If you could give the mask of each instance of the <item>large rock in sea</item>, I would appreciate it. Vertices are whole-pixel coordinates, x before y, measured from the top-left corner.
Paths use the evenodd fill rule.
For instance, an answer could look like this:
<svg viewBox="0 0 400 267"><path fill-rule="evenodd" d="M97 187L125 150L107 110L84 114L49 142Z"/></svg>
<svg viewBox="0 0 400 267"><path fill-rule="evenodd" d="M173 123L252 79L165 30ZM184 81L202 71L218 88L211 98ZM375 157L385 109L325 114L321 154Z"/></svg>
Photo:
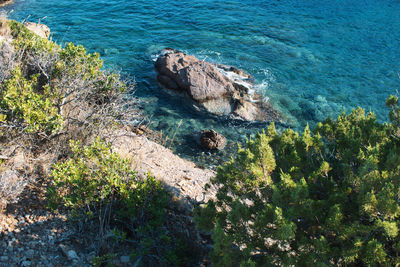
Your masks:
<svg viewBox="0 0 400 267"><path fill-rule="evenodd" d="M165 49L158 58L155 64L155 67L158 73L158 81L162 86L175 92L187 94L196 106L213 114L220 115L225 115L236 119L240 119L248 121L274 121L279 120L279 113L267 103L263 101L261 96L254 91L250 76L244 72L231 66L219 65L216 66L206 61L200 60L195 57L173 49Z"/></svg>

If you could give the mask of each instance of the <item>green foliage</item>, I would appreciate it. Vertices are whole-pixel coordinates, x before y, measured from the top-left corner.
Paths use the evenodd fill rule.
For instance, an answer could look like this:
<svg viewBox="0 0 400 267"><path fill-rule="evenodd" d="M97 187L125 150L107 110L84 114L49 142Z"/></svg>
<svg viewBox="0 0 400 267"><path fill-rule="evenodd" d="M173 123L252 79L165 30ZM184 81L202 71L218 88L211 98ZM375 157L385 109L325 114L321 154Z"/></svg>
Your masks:
<svg viewBox="0 0 400 267"><path fill-rule="evenodd" d="M122 160L116 153L112 153L111 148L104 143L98 138L93 145L82 147L79 142L71 141L70 145L74 155L69 160L55 164L51 175L54 185L50 191L50 197L57 202L62 199L62 204L76 211L80 211L84 214L102 214L108 206L113 204L117 199L128 196L130 190L135 188L139 182L135 174L130 168L129 164L126 160Z"/></svg>
<svg viewBox="0 0 400 267"><path fill-rule="evenodd" d="M163 189L161 183L148 174L148 178L140 183L136 183L135 190L127 191L124 197L120 201L121 208L118 213L132 229L136 229L136 233L147 232L152 229L160 227L164 221L165 208L169 200L169 196Z"/></svg>
<svg viewBox="0 0 400 267"><path fill-rule="evenodd" d="M83 72L83 78L87 80L94 79L98 75L103 64L103 62L99 57L99 53L88 54L83 46L79 45L77 46L72 43L68 43L65 48L60 51L60 62L56 65L58 69L57 71L69 71L71 75L81 75Z"/></svg>
<svg viewBox="0 0 400 267"><path fill-rule="evenodd" d="M43 86L43 92L41 93L36 92L36 89L38 81L38 75L34 75L28 79L24 78L19 67L12 72L12 77L0 85L1 90L0 107L2 111L0 115L0 122L6 123L8 121L12 121L16 123L25 125L25 132L31 133L34 132L38 132L53 133L60 129L61 129L63 120L57 109L53 103L54 97L48 86Z"/></svg>
<svg viewBox="0 0 400 267"><path fill-rule="evenodd" d="M11 29L11 34L13 37L13 43L16 50L25 51L22 55L24 56L28 53L40 53L44 52L49 53L56 53L60 48L60 46L53 42L47 39L41 37L37 35L28 29L22 24L13 20L9 20L8 23Z"/></svg>
<svg viewBox="0 0 400 267"><path fill-rule="evenodd" d="M93 100L103 102L108 100L109 94L114 92L120 93L125 92L126 86L122 81L121 83L119 75L112 73L106 73L101 70L104 61L100 59L100 55L97 53L92 54L88 53L84 47L80 45L74 45L73 43L69 43L59 52L60 60L54 63L55 67L52 74L56 77L63 76L78 77L88 85L95 88L92 93Z"/></svg>
<svg viewBox="0 0 400 267"><path fill-rule="evenodd" d="M60 76L68 76L73 79L78 77L84 81L92 81L99 90L99 92L105 93L110 91L114 86L118 87L119 92L123 92L126 88L126 85L119 80L119 76L113 73L109 74L104 73L101 69L103 65L103 60L100 59L100 55L97 53L89 54L83 46L71 43L67 43L64 48L49 40L38 36L28 29L22 24L15 21L9 21L10 26L14 40L14 47L21 52L23 58L33 54L37 55L41 53L53 55L54 62L50 62L53 67L51 74L51 79L54 80L60 79Z"/></svg>
<svg viewBox="0 0 400 267"><path fill-rule="evenodd" d="M77 110L82 109L89 114L89 118L79 118L87 123L97 124L100 116L103 122L107 122L107 116L115 117L120 116L108 105L116 102L119 95L127 89L127 85L120 80L120 76L114 73L109 73L102 70L103 61L99 57L99 53L89 54L83 46L68 43L64 48L45 38L41 38L28 29L22 24L15 21L7 21L10 28L16 57L15 68L0 87L0 126L12 125L7 128L22 129L24 133L54 134L63 128L63 121L73 121L68 116L85 113ZM73 109L75 113L67 112L62 112L65 104L69 104L69 109ZM92 111L88 111L89 107Z"/></svg>
<svg viewBox="0 0 400 267"><path fill-rule="evenodd" d="M146 179L138 178L130 168L129 162L120 158L117 154L112 152L110 147L98 138L92 145L82 146L79 142L71 141L72 156L67 161L56 163L53 167L51 175L53 185L48 190L48 197L51 207L56 208L59 204L70 209L72 214L75 218L84 220L97 218L99 222L99 234L102 241L106 233L116 245L120 243L128 242L136 244L131 256L132 260L141 262L145 265L160 264L174 265L178 266L183 262L192 260L185 257L184 252L188 250L179 240L165 229L165 212L171 196L163 188L160 182L149 175ZM113 254L94 258L93 264L98 265L111 263Z"/></svg>
<svg viewBox="0 0 400 267"><path fill-rule="evenodd" d="M100 256L93 257L92 261L91 262L94 267L98 267L102 266L109 267L115 266L112 263L112 262L116 257L117 256L116 254L108 253L107 254Z"/></svg>
<svg viewBox="0 0 400 267"><path fill-rule="evenodd" d="M388 99L386 100L386 104L391 110L389 113L389 117L392 122L392 125L395 130L394 134L395 133L397 137L400 137L400 129L399 131L400 125L400 108L398 104L399 98L396 96L390 95Z"/></svg>
<svg viewBox="0 0 400 267"><path fill-rule="evenodd" d="M366 114L360 107L347 115L342 113L336 120L328 119L316 126L312 134L307 126L302 135L288 129L279 134L272 123L268 131L258 134L254 140L248 140L245 148L240 148L236 157L219 168L217 175L211 182L219 187L215 201L210 201L202 208L196 210L196 223L202 230L212 231L215 244L211 257L214 266L234 266L237 262L244 266L294 265L299 266L324 266L333 265L370 266L385 266L400 264L399 207L400 183L400 140L397 135L400 113L397 97L391 97L386 101L391 110L391 124L380 124L372 113Z"/></svg>

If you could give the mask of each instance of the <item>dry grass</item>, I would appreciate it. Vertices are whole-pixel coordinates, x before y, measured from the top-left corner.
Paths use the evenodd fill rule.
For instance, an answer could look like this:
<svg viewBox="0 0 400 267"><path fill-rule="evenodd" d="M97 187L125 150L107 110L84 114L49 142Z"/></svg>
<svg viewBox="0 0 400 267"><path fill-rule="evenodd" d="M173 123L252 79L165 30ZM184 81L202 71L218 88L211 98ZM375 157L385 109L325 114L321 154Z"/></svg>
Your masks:
<svg viewBox="0 0 400 267"><path fill-rule="evenodd" d="M3 12L1 13L0 14L0 36L7 37L9 37L11 33L11 30L7 21L7 13ZM0 0L0 6L2 2Z"/></svg>

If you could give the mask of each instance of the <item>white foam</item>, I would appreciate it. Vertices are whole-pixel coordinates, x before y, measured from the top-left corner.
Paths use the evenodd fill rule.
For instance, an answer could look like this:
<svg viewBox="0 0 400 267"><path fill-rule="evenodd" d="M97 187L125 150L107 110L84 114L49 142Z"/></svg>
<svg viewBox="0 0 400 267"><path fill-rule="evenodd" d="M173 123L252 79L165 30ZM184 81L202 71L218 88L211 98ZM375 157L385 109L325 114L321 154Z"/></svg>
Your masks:
<svg viewBox="0 0 400 267"><path fill-rule="evenodd" d="M152 54L151 56L151 60L155 62L156 62L158 58L160 55L161 54Z"/></svg>

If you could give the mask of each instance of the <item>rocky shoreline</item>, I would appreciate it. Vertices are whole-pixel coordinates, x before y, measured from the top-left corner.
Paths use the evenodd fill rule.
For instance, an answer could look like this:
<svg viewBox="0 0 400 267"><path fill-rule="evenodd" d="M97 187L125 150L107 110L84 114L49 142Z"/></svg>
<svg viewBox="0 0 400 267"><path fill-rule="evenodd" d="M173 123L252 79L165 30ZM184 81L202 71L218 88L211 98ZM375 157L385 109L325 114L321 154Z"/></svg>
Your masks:
<svg viewBox="0 0 400 267"><path fill-rule="evenodd" d="M34 183L26 187L18 203L8 206L6 210L0 213L0 266L92 266L91 260L96 256L94 245L97 241L97 233L92 230L97 228L89 225L84 226L70 219L67 211L49 212L46 206L46 194L47 182L42 178L49 169L48 161L41 164L35 165L33 173L38 173ZM208 246L195 228L192 211L194 206L214 197L216 191L213 187L205 193L204 188L211 178L215 176L215 171L198 167L193 163L177 156L170 150L150 140L145 136L134 132L132 128L128 127L118 130L113 138L108 140L112 145L114 151L119 153L121 157L130 159L132 166L137 172L139 176L144 177L150 172L156 179L160 180L173 196L173 201L169 209L169 219L176 231L184 233L184 237L191 241L201 254L208 250ZM129 247L121 248L118 255L113 261L113 266L131 266ZM29 162L21 162L21 168L28 168ZM40 174L39 170L46 172Z"/></svg>
<svg viewBox="0 0 400 267"><path fill-rule="evenodd" d="M35 155L36 159L18 152L17 147L5 155L8 161L22 170L30 176L29 181L17 203L8 206L0 215L0 266L82 266L91 266L93 258L97 255L93 246L97 243L98 234L90 224L85 225L71 219L67 210L49 211L46 206L47 180L55 155ZM215 197L216 189L211 186L206 193L204 188L217 173L213 170L203 168L174 154L171 150L147 138L145 128L125 126L113 131L111 137L105 133L99 133L121 157L130 161L132 169L136 171L139 177L146 177L149 172L173 195L168 212L168 220L174 232L180 233L183 239L188 240L200 255L205 255L210 248L207 237L202 236L195 227L193 219L193 207ZM213 114L246 121L273 121L280 120L280 114L267 103L254 90L251 76L240 70L230 66L220 65L216 66L175 50L169 50L156 61L156 68L159 72L158 81L169 89L187 95L196 107ZM226 139L213 130L203 131L199 142L208 149L223 149L226 144ZM122 246L112 263L115 266L133 266L129 254L129 246ZM39 36L46 39L50 38L50 30L46 25L27 22L25 26Z"/></svg>
<svg viewBox="0 0 400 267"><path fill-rule="evenodd" d="M71 218L67 210L60 209L56 212L50 211L47 206L47 197L48 177L52 165L56 160L55 155L48 151L35 153L35 156L25 153L23 149L15 145L1 151L1 159L8 161L6 166L14 176L10 176L16 183L25 182L17 202L4 206L0 205L1 210L0 215L0 266L92 266L92 259L98 255L95 247L98 242L98 236L97 227L88 222L84 224ZM199 258L208 249L207 244L196 229L194 224L192 211L195 204L201 203L213 197L215 192L212 187L206 195L203 188L215 174L215 171L199 167L193 163L183 159L176 155L169 149L148 139L141 129L129 127L123 127L118 130L113 129L112 138L106 133L100 133L112 146L112 150L117 153L123 158L130 160L132 169L136 170L138 177L145 177L149 173L162 183L172 196L167 216L172 231L179 233L183 239L188 240L199 254ZM119 249L112 262L113 266L133 266L129 255L131 251L129 245L123 244ZM43 38L49 38L50 30L46 25L33 23L25 23L26 27ZM12 42L11 36L1 36L5 43Z"/></svg>
<svg viewBox="0 0 400 267"><path fill-rule="evenodd" d="M121 157L129 159L132 163L132 168L136 170L139 176L145 177L147 173L151 172L152 176L163 182L166 187L173 193L176 198L180 200L189 212L194 204L207 200L214 197L215 190L211 188L205 195L204 187L216 173L215 171L197 166L196 164L190 161L183 159L176 155L169 149L151 140L144 135L139 135L132 131L130 127L115 132L116 137L108 140L114 149Z"/></svg>

